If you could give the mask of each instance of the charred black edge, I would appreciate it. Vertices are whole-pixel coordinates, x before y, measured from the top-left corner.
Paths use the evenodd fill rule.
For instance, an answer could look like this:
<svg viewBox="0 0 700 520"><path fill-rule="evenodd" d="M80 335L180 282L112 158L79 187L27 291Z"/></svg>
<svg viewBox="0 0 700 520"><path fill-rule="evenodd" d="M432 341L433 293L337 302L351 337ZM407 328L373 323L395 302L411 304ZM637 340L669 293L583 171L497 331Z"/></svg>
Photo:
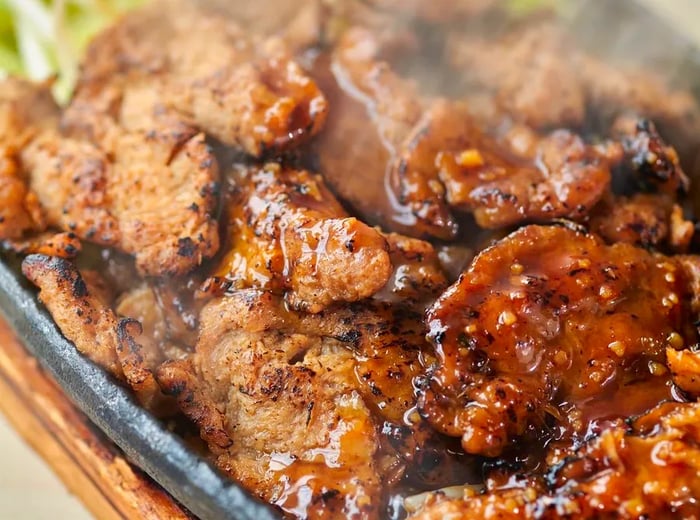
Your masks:
<svg viewBox="0 0 700 520"><path fill-rule="evenodd" d="M209 463L195 454L174 434L137 404L131 395L102 370L78 353L71 343L63 338L45 309L37 301L35 292L26 288L16 270L11 268L0 256L0 312L7 320L26 347L52 375L69 397L85 414L141 468L190 511L202 519L279 520L282 516L269 506L260 502L238 484L223 476Z"/></svg>

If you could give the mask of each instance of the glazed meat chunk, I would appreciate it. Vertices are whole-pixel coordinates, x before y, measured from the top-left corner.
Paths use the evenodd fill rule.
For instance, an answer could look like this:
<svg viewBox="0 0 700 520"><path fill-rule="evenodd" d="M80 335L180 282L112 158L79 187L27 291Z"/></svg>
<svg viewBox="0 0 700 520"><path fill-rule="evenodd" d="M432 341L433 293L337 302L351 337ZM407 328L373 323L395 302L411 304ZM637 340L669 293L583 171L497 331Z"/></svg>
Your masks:
<svg viewBox="0 0 700 520"><path fill-rule="evenodd" d="M438 254L434 247L428 242L408 237L395 233L389 233L384 235L389 246L389 252L393 270L391 277L380 293L375 296L375 298L398 302L402 301L419 303L427 300L431 301L448 285L444 269L440 262Z"/></svg>
<svg viewBox="0 0 700 520"><path fill-rule="evenodd" d="M297 144L321 130L327 109L326 100L314 83L292 59L281 40L271 39L261 42L251 40L238 25L215 10L208 10L205 3L177 0L164 0L150 5L129 15L119 24L97 37L89 47L73 102L64 118L65 126L81 127L84 112L110 109L103 92L104 85L117 83L117 87L141 81L157 89L163 104L193 125L229 145L240 147L252 155L259 156L270 150L281 151Z"/></svg>
<svg viewBox="0 0 700 520"><path fill-rule="evenodd" d="M696 518L700 513L697 497L700 492L700 481L697 477L700 470L700 404L670 404L661 405L628 425L620 422L588 441L570 456L549 467L546 479L534 478L509 488L494 489L481 494L468 493L460 500L431 499L423 510L410 518L424 520L449 518L455 520L481 518L487 520L549 519L570 518L589 519Z"/></svg>
<svg viewBox="0 0 700 520"><path fill-rule="evenodd" d="M431 337L436 347L438 362L427 383L420 400L422 413L440 432L459 437L466 452L496 457L516 438L526 433L529 428L541 429L550 414L570 434L581 434L597 413L614 414L612 403L620 402L625 416L647 409L630 410L628 406L648 406L618 397L618 391L630 395L643 380L646 396L652 401L668 395L665 349L672 345L692 344L697 340L688 301L693 289L693 274L675 260L624 244L604 245L598 238L559 226L547 227L531 226L520 229L479 254L454 286L450 287L427 313ZM596 399L607 405L596 410Z"/></svg>
<svg viewBox="0 0 700 520"><path fill-rule="evenodd" d="M590 229L611 244L622 242L664 251L677 252L686 252L694 233L694 223L684 218L682 209L669 195L638 193L631 196L607 197L592 210L589 225Z"/></svg>
<svg viewBox="0 0 700 520"><path fill-rule="evenodd" d="M273 162L261 167L240 170L233 181L233 194L228 204L229 242L226 255L215 270L215 276L235 288L255 287L286 293L287 301L294 307L316 312L336 301L356 301L373 295L386 284L393 270L387 244L381 233L347 214L327 189L320 178L304 170L292 170Z"/></svg>
<svg viewBox="0 0 700 520"><path fill-rule="evenodd" d="M582 219L602 197L610 184L610 172L607 157L568 130L559 130L543 137L532 135L522 148L500 143L482 132L464 105L438 101L427 111L402 148L399 162L394 175L399 186L400 200L409 205L417 219L431 219L429 208L446 204L455 209L473 213L478 225L487 228L499 228L529 221L544 221L563 217Z"/></svg>
<svg viewBox="0 0 700 520"><path fill-rule="evenodd" d="M383 502L381 482L390 474L402 475L405 467L426 452L415 447L426 435L402 426L408 411L416 404L412 381L422 371L417 357L425 336L416 314L383 304L358 304L330 309L314 315L288 311L280 297L248 289L209 303L202 312L200 337L192 365L169 363L158 372L163 386L179 398L184 411L198 424L217 457L218 465L257 494L289 513L316 518L378 518Z"/></svg>
<svg viewBox="0 0 700 520"><path fill-rule="evenodd" d="M522 149L497 140L483 132L464 104L441 99L430 101L419 97L411 83L395 74L380 55L382 42L363 29L354 28L346 32L335 50L330 67L336 79L329 89L332 106L327 129L316 142L320 167L333 190L366 218L414 236L430 236L448 240L456 237L458 226L454 211L473 213L480 227L497 228L530 221L542 221L561 217L582 218L603 195L610 182L609 162L603 154L569 131L559 130L543 137L532 134L527 147ZM348 135L356 148L347 154Z"/></svg>

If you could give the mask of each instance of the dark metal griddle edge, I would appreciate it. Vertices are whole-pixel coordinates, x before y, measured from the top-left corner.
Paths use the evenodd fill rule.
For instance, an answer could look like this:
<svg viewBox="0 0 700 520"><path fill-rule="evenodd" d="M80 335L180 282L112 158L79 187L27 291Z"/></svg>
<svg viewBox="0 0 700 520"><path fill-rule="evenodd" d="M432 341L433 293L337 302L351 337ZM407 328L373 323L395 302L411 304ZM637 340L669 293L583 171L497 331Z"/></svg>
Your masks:
<svg viewBox="0 0 700 520"><path fill-rule="evenodd" d="M247 520L278 520L280 515L253 497L238 484L222 476L207 461L196 455L175 435L169 431L131 398L128 391L121 387L101 369L77 352L74 346L61 335L50 316L38 302L35 293L21 285L16 274L0 257L0 310L26 347L53 376L69 397L87 416L141 468L195 515L206 520L230 519Z"/></svg>

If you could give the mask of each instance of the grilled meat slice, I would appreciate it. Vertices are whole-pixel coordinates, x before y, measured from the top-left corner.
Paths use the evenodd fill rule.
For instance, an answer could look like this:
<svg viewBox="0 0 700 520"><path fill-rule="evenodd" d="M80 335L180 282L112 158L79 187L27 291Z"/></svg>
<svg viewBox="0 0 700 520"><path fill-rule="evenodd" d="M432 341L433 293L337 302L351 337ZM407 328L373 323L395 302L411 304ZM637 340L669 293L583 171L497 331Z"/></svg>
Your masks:
<svg viewBox="0 0 700 520"><path fill-rule="evenodd" d="M670 87L664 79L645 68L635 68L605 61L593 56L580 53L576 59L577 70L586 91L586 95L596 117L605 125L615 120L618 116L631 113L637 114L656 122L672 140L676 144L684 145L700 127L700 111L697 102L690 91Z"/></svg>
<svg viewBox="0 0 700 520"><path fill-rule="evenodd" d="M76 233L80 238L103 245L112 246L135 256L138 270L145 275L181 274L190 271L218 250L218 231L212 216L216 203L213 191L217 170L216 163L201 135L176 136L170 126L164 125L148 135L142 132L121 134L117 139L111 161L107 154L88 142L63 138L53 133L46 133L36 138L21 151L22 163L29 173L32 190L36 193L45 211L49 224Z"/></svg>
<svg viewBox="0 0 700 520"><path fill-rule="evenodd" d="M220 423L230 441L230 446L220 438L208 439L221 467L265 499L294 514L319 518L351 517L356 518L377 517L383 504L382 478L400 478L407 466L420 467L421 457L447 454L428 449L431 436L419 422L410 429L404 422L415 403L413 380L422 370L418 357L425 340L418 314L383 303L360 303L330 308L318 314L304 314L288 310L280 298L265 292L247 289L209 303L202 312L200 336L193 362L195 376L173 374L166 364L159 374L164 387L180 391L184 386L202 406L183 410L202 426L204 439L216 433ZM300 500L307 491L311 500Z"/></svg>
<svg viewBox="0 0 700 520"><path fill-rule="evenodd" d="M495 139L483 132L464 104L439 99L430 102L417 95L411 84L394 73L387 62L380 60L380 41L365 30L354 28L344 34L334 53L331 66L336 82L330 98L335 107L330 116L327 129L316 142L320 165L331 187L365 217L380 223L373 212L384 212L383 225L413 235L452 239L457 234L457 221L452 211L473 212L480 226L490 228L504 227L527 221L542 221L561 217L582 218L603 195L611 181L607 157L569 131L559 130L543 137L532 133L530 145L523 149ZM349 156L340 152L340 146L346 147L348 135L356 136L358 149ZM361 176L347 176L349 171L362 172ZM367 198L368 186L372 195Z"/></svg>
<svg viewBox="0 0 700 520"><path fill-rule="evenodd" d="M29 190L15 155L4 146L0 150L0 200L0 239L20 239L25 233L35 230L41 230L44 226L40 205L35 195Z"/></svg>
<svg viewBox="0 0 700 520"><path fill-rule="evenodd" d="M661 405L628 425L620 422L589 440L568 457L549 467L545 478L535 477L519 482L515 485L489 490L482 494L469 493L457 500L446 500L436 496L429 500L424 509L411 518L425 520L450 518L455 520L481 518L488 520L500 520L578 518L582 519L695 518L700 512L697 496L700 492L700 431L698 427L700 419L700 403L677 404L669 403Z"/></svg>
<svg viewBox="0 0 700 520"><path fill-rule="evenodd" d="M144 82L158 91L158 96L165 106L196 127L229 145L240 147L252 155L259 156L271 150L278 152L294 146L318 132L322 126L327 109L326 100L315 84L292 58L281 40L271 39L261 42L250 39L242 29L229 19L197 2L178 0L166 0L154 3L125 17L121 23L104 32L92 42L85 58L75 97L64 118L65 126L77 128L83 126L84 112L111 110L109 98L104 95L104 85L112 85L118 92L134 82Z"/></svg>
<svg viewBox="0 0 700 520"><path fill-rule="evenodd" d="M141 333L140 324L133 319L120 319L111 308L111 294L97 272L90 271L81 274L74 265L65 259L36 254L26 257L22 265L23 274L40 289L39 298L46 306L64 336L74 344L77 350L121 380L130 385L143 405L156 411L163 403L164 398L151 370L161 359L158 351L142 349L137 340Z"/></svg>
<svg viewBox="0 0 700 520"><path fill-rule="evenodd" d="M111 311L100 287L89 287L83 277L69 261L60 258L41 255L31 255L24 259L22 267L23 274L40 289L39 298L49 310L64 336L75 344L76 348L82 353L117 377L123 378L123 372L116 353L117 337L117 318Z"/></svg>
<svg viewBox="0 0 700 520"><path fill-rule="evenodd" d="M0 146L0 167L4 176L0 191L5 198L0 210L0 238L21 238L27 231L41 231L48 226L72 233L82 239L118 248L137 257L137 264L142 273L152 275L187 272L198 265L203 258L213 255L218 247L218 231L212 217L216 203L212 190L217 168L214 158L201 136L165 115L155 115L157 107L150 107L153 112L141 111L140 120L150 122L148 128L125 129L106 117L102 119L106 132L93 143L77 138L64 137L57 129L58 114L46 87L8 79L0 87L0 118L5 128ZM148 102L148 96L142 95L129 104L135 112L140 103Z"/></svg>
<svg viewBox="0 0 700 520"><path fill-rule="evenodd" d="M674 203L674 199L664 194L654 194L638 193L631 196L608 196L592 210L589 226L591 231L599 235L610 244L621 242L659 250L668 250L672 252L683 252L687 250L694 233L694 224L684 219L681 207Z"/></svg>
<svg viewBox="0 0 700 520"><path fill-rule="evenodd" d="M158 381L165 393L175 398L180 409L199 429L201 438L206 442L209 449L214 455L219 455L225 452L233 443L225 428L223 415L216 407L205 387L204 382L197 378L190 359L167 360L158 368L157 375ZM221 469L232 471L231 467Z"/></svg>
<svg viewBox="0 0 700 520"><path fill-rule="evenodd" d="M497 106L517 121L542 129L562 126L579 127L589 122L606 130L615 118L626 113L636 113L658 122L675 137L687 138L697 131L700 121L697 103L690 92L672 88L650 71L623 64L606 62L577 48L565 27L550 20L538 23L527 23L505 31L492 31L484 36L484 31L474 31L477 36L458 31L447 36L445 51L447 61L461 76L465 89L471 93L486 92L493 97Z"/></svg>
<svg viewBox="0 0 700 520"><path fill-rule="evenodd" d="M234 193L228 204L229 242L226 255L215 271L215 276L227 280L236 288L256 287L286 293L287 301L295 308L316 312L336 301L355 301L372 296L386 284L392 272L392 268L387 243L381 233L347 214L328 190L321 179L304 170L291 170L273 162L261 167L240 171L234 182Z"/></svg>
<svg viewBox="0 0 700 520"><path fill-rule="evenodd" d="M517 150L500 143L482 132L463 105L440 101L434 104L414 129L403 147L394 176L399 187L400 199L409 205L418 219L431 219L432 208L446 204L458 210L473 212L478 224L486 228L498 228L529 221L544 221L563 217L582 219L604 194L610 184L610 173L607 158L596 149L585 144L581 138L566 130L559 130L543 137L533 137L528 146Z"/></svg>
<svg viewBox="0 0 700 520"><path fill-rule="evenodd" d="M589 420L596 417L596 399L606 403L605 414L615 414L613 403L620 402L625 416L645 410L628 410L633 400L623 402L637 384L644 384L648 399L668 397L665 347L675 344L695 344L697 337L688 301L693 289L693 275L673 258L652 254L627 244L603 245L599 239L562 227L529 226L521 229L480 253L460 278L429 310L427 319L439 360L419 402L424 415L440 432L461 437L466 452L496 456L517 437L526 433L529 427L541 428L548 414L559 418L559 426L573 434L585 432Z"/></svg>

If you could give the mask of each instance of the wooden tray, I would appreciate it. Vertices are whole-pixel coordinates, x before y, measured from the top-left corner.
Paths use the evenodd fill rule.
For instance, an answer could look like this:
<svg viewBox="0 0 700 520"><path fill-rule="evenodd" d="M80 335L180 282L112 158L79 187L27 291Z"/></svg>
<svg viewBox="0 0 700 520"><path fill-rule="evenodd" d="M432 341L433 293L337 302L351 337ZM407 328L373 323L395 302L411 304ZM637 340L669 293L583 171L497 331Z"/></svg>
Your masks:
<svg viewBox="0 0 700 520"><path fill-rule="evenodd" d="M0 410L19 434L49 465L70 491L77 496L94 516L101 519L141 518L146 519L186 519L192 516L149 477L128 462L121 451L101 432L91 424L88 418L75 408L52 378L40 368L36 360L26 351L5 321L0 318L0 396Z"/></svg>

